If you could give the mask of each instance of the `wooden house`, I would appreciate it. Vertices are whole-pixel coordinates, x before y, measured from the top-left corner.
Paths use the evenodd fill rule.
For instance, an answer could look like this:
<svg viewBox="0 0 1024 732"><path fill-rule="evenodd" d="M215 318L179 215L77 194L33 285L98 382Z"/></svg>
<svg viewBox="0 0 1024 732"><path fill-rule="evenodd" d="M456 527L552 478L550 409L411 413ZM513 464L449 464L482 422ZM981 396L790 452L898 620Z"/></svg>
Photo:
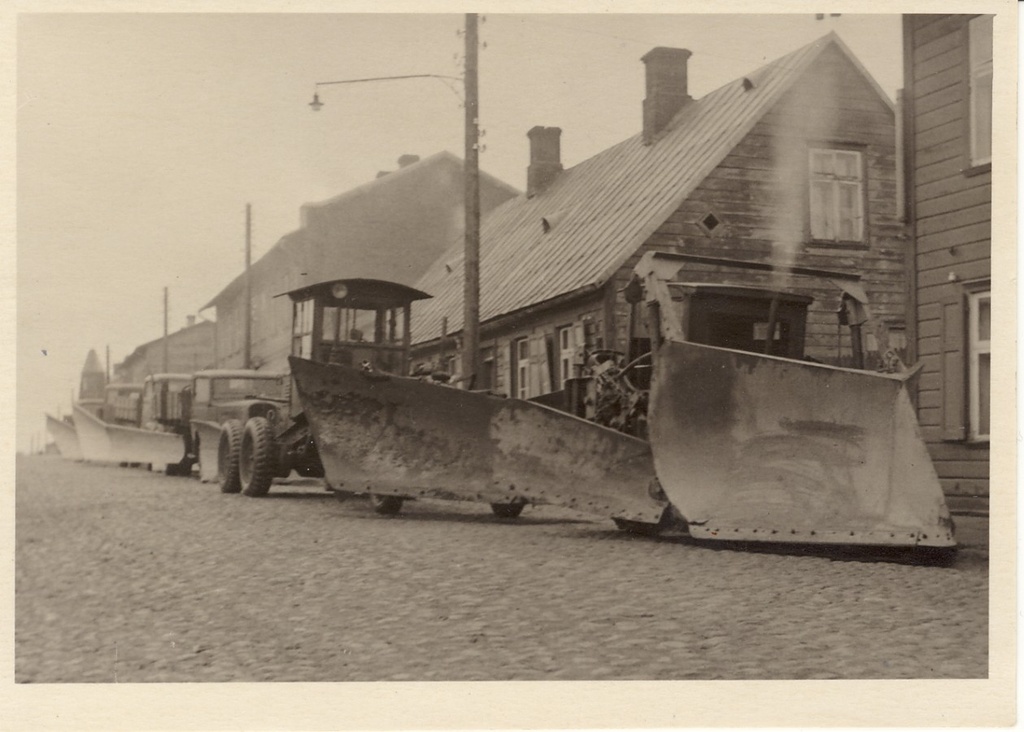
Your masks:
<svg viewBox="0 0 1024 732"><path fill-rule="evenodd" d="M403 155L396 170L328 200L302 206L301 228L282 237L270 250L251 265L252 367L286 372L292 321L291 300L274 296L306 285L339 278L382 278L411 286L463 229L463 162L451 153L442 152L421 160L417 156ZM201 309L216 308L216 367L237 368L244 366L246 301L245 273L238 276ZM486 212L518 194L518 190L482 172L480 176L481 212Z"/></svg>
<svg viewBox="0 0 1024 732"><path fill-rule="evenodd" d="M993 18L989 15L932 15L904 15L903 28L904 66L904 124L907 213L911 229L911 254L908 333L911 357L924 365L917 386L918 419L946 494L968 505L987 505L989 468L991 273L991 164L992 138Z"/></svg>
<svg viewBox="0 0 1024 732"><path fill-rule="evenodd" d="M646 83L641 132L569 169L562 170L559 128L536 127L528 132L531 144L527 193L505 203L483 219L481 230L480 285L481 350L484 367L475 384L528 399L560 388L579 365L581 351L605 348L625 351L629 309L621 292L641 255L650 249L798 265L859 273L876 315L889 324L896 344L903 335L905 306L903 226L897 215L895 106L836 34L832 33L696 100L687 93L687 49L656 48L644 56ZM414 304L413 333L417 361L440 361L453 368L462 321L463 263L461 245L456 243L415 285L435 297ZM687 280L771 285L816 298L808 313L807 354L828 363L850 363L849 333L836 322L841 290L827 281L789 279L695 266L686 272Z"/></svg>
<svg viewBox="0 0 1024 732"><path fill-rule="evenodd" d="M215 323L208 321L195 322L195 316L189 316L185 327L166 335L166 364L165 360L165 338L161 337L140 345L120 363L114 366L115 380L119 382L141 384L146 377L158 373L190 373L212 367L214 363L214 347Z"/></svg>

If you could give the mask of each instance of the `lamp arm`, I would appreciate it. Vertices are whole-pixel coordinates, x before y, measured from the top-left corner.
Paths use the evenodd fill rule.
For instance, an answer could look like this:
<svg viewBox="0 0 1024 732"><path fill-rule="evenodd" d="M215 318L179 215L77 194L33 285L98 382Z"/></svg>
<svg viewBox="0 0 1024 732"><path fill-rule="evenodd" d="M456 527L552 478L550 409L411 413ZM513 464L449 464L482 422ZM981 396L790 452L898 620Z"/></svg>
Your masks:
<svg viewBox="0 0 1024 732"><path fill-rule="evenodd" d="M345 84L391 80L397 80L419 78L432 78L445 79L457 81L464 81L459 77L431 74L419 74L415 75L411 75L391 76L341 80L336 81L316 82L315 86Z"/></svg>

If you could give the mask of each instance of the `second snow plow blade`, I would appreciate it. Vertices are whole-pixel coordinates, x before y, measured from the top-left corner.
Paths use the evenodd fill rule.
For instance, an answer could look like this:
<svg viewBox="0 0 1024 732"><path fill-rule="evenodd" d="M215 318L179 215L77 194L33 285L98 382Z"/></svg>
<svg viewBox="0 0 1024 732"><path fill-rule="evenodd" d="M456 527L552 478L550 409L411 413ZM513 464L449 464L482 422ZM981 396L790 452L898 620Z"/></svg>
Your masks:
<svg viewBox="0 0 1024 732"><path fill-rule="evenodd" d="M176 468L187 464L186 446L183 437L179 434L111 424L107 424L106 429L109 437L110 449L110 459L115 462L150 464L157 470L163 470L168 466L172 466L172 474Z"/></svg>
<svg viewBox="0 0 1024 732"><path fill-rule="evenodd" d="M336 487L355 492L500 503L511 501L560 505L608 518L658 525L668 504L651 494L658 494L649 446L646 442L538 404L422 382L416 379L366 372L349 367L316 363L291 357L291 370L329 482Z"/></svg>
<svg viewBox="0 0 1024 732"><path fill-rule="evenodd" d="M692 537L703 539L807 543L955 547L950 516L902 378L677 341L666 340L656 354L649 415L650 437L657 475L668 498L688 522Z"/></svg>

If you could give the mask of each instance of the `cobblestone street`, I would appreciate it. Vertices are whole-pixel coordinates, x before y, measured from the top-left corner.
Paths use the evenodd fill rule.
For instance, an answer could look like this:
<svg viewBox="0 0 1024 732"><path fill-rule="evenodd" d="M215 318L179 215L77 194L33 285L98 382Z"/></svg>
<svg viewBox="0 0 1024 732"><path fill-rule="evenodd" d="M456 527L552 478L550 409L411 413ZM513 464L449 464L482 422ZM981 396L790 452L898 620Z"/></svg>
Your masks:
<svg viewBox="0 0 1024 732"><path fill-rule="evenodd" d="M987 676L987 558L983 551L966 547L951 568L730 550L693 545L682 538L635 538L606 523L555 508L528 508L519 520L496 520L485 505L433 502L407 503L399 517L378 517L361 498L339 503L314 480L275 487L265 500L222 494L212 485L130 469L73 463L50 457L17 459L15 670L16 682L89 682L676 679L980 678Z"/></svg>

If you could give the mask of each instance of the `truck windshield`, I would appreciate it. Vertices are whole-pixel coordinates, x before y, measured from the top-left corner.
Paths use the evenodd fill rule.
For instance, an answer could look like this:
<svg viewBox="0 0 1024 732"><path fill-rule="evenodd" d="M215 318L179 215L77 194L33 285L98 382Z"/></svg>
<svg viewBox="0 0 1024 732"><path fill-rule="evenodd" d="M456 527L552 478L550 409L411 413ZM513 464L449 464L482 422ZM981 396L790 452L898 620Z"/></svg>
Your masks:
<svg viewBox="0 0 1024 732"><path fill-rule="evenodd" d="M249 397L259 397L278 400L285 400L284 380L280 377L270 378L221 378L212 380L212 398L217 400L238 399Z"/></svg>

